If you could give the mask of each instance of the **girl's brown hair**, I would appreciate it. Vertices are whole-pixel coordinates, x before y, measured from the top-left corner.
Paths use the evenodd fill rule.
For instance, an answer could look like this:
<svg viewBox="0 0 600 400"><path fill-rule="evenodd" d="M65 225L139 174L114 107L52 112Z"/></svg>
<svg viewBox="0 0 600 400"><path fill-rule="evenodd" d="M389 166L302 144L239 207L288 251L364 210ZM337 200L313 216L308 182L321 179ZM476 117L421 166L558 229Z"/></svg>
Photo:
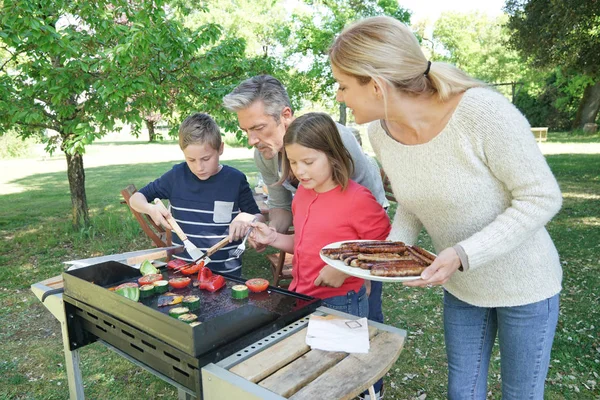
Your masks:
<svg viewBox="0 0 600 400"><path fill-rule="evenodd" d="M347 186L354 169L354 163L340 136L337 126L330 116L324 113L318 113L314 112L305 114L293 121L288 128L284 137L284 147L293 144L298 144L305 147L323 152L327 157L332 168L332 175L333 181L340 185L344 191ZM284 150L283 157L283 170L282 177L278 183L283 183L287 178L291 181L297 180L293 173L288 159Z"/></svg>

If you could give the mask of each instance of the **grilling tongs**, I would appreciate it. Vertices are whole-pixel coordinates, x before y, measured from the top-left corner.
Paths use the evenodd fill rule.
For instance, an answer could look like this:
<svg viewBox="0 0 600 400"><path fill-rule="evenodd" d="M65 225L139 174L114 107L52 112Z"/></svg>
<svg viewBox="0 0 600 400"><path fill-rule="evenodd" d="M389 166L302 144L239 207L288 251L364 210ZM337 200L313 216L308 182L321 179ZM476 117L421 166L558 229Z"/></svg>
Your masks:
<svg viewBox="0 0 600 400"><path fill-rule="evenodd" d="M207 258L215 252L227 244L229 241L228 237L226 237L216 244L209 249L208 249L206 255L195 245L190 241L170 213L168 213L168 217L166 219L180 239L182 240L186 250L195 263L198 263ZM164 209L164 211L168 211L160 199L156 198L154 201L155 204ZM209 260L205 260L205 264L208 264Z"/></svg>

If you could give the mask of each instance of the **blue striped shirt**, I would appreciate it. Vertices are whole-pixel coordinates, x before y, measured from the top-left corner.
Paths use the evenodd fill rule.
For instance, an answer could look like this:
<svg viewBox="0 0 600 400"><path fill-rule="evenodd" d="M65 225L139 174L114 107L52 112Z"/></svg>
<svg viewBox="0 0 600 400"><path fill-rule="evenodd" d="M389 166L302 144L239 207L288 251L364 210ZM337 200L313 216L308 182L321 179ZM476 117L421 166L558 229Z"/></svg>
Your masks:
<svg viewBox="0 0 600 400"><path fill-rule="evenodd" d="M170 200L170 212L190 241L204 252L209 248L228 235L228 227L232 220L241 212L256 214L261 213L254 199L245 175L241 171L226 165L216 174L203 181L197 178L190 170L188 165L184 162L176 165L162 176L139 190L146 198L150 202L157 198ZM241 267L241 260L229 255L238 246L239 242L232 242L211 256L211 269L218 272L231 272ZM176 256L187 261L192 261L188 253L184 252ZM183 244L180 240L173 231L173 244Z"/></svg>

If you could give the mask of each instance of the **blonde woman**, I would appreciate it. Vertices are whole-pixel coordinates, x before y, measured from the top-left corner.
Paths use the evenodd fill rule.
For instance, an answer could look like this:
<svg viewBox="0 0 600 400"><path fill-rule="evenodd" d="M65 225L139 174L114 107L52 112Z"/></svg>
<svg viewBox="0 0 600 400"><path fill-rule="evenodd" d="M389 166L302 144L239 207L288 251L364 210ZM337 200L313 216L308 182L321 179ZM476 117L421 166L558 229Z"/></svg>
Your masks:
<svg viewBox="0 0 600 400"><path fill-rule="evenodd" d="M448 397L452 399L486 399L489 357L496 337L501 348L502 399L543 399L544 385L557 321L562 272L557 251L544 226L560 209L562 199L559 187L531 133L529 124L520 112L501 95L449 64L428 61L411 31L403 24L390 17L375 17L359 21L345 28L331 47L329 54L334 76L339 84L337 99L352 109L357 123L372 122L369 127L370 141L392 185L398 204L389 239L414 243L423 227L431 237L438 257L422 274L420 280L404 284L411 286L444 285L444 329L449 368Z"/></svg>

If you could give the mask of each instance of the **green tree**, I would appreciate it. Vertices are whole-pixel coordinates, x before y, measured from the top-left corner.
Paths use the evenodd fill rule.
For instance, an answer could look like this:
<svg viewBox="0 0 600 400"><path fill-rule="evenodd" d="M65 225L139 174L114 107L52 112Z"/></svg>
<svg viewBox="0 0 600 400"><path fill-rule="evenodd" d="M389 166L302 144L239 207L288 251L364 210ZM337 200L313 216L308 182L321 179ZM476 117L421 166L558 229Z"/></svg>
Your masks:
<svg viewBox="0 0 600 400"><path fill-rule="evenodd" d="M492 83L517 81L523 77L524 71L521 58L515 50L508 49L506 45L509 38L508 30L504 27L508 16L501 16L494 18L476 12L465 14L446 12L441 14L434 27L432 39L435 43L440 43L447 52L440 54L435 58L452 63L466 72L479 79Z"/></svg>
<svg viewBox="0 0 600 400"><path fill-rule="evenodd" d="M290 67L287 86L290 93L300 104L300 99L331 104L335 100L333 87L335 82L333 78L327 56L327 52L336 35L341 32L345 25L361 18L378 15L388 15L408 24L411 15L394 0L305 0L306 5L302 8L297 8L292 15L291 23L281 25L278 35L279 41L285 47L284 58ZM340 122L346 124L346 105L340 104Z"/></svg>
<svg viewBox="0 0 600 400"><path fill-rule="evenodd" d="M573 72L587 77L587 83L573 124L573 128L581 128L587 123L594 122L600 109L600 6L597 0L566 0L562 1L530 0L507 0L506 9L510 16L508 23L511 33L511 44L524 55L533 66L542 69L552 69L558 66L566 72Z"/></svg>
<svg viewBox="0 0 600 400"><path fill-rule="evenodd" d="M37 135L46 130L56 131L57 135L43 136L47 151L52 152L59 148L65 153L72 204L72 220L75 227L89 224L83 161L84 147L115 128L115 122L120 120L136 124L138 131L144 115L150 112L170 114L175 107L182 112L201 106L211 109L219 102L223 94L213 88L241 73L245 65L244 42L234 38L218 42L221 32L219 26L210 24L193 31L185 28L168 14L168 9L161 0L147 2L142 0L66 1L5 0L2 5L0 38L4 51L0 66L0 133L12 128L23 137Z"/></svg>
<svg viewBox="0 0 600 400"><path fill-rule="evenodd" d="M499 89L514 98L516 90L521 88L521 82L531 74L531 69L523 66L523 61L516 50L508 48L507 43L510 36L506 27L507 16L503 15L498 17L492 18L478 12L466 13L444 12L434 24L431 40L433 46L436 51L432 52L432 59L452 63L474 77L491 84L509 84L505 86L498 86ZM513 92L505 91L509 86Z"/></svg>

